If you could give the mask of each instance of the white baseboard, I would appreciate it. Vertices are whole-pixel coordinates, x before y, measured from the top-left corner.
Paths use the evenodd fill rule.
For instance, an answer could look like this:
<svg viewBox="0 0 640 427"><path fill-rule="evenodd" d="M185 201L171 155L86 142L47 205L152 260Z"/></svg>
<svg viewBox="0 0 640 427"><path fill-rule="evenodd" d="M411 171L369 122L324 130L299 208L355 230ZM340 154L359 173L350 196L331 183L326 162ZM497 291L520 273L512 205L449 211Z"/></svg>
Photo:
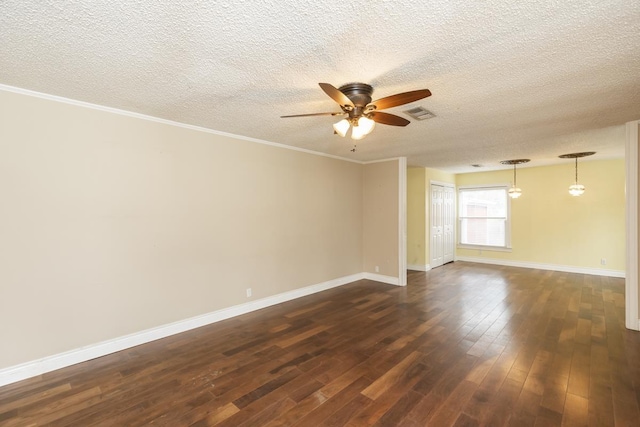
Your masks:
<svg viewBox="0 0 640 427"><path fill-rule="evenodd" d="M194 317L109 340L17 365L6 368L0 370L0 386L9 384L79 363L103 356L129 348L173 335L281 303L347 284L361 279L368 278L366 273L358 273L294 290ZM384 281L377 278L371 278L371 280Z"/></svg>
<svg viewBox="0 0 640 427"><path fill-rule="evenodd" d="M408 270L419 271L421 271L426 272L431 270L431 268L429 264L424 265L420 265L408 264L407 267Z"/></svg>
<svg viewBox="0 0 640 427"><path fill-rule="evenodd" d="M373 273L364 272L366 273L363 273L363 278L366 279L380 282L393 285L400 286L400 282L398 277L394 277Z"/></svg>
<svg viewBox="0 0 640 427"><path fill-rule="evenodd" d="M474 257L465 257L457 256L455 260L461 261L508 266L517 267L536 269L547 270L594 275L612 277L623 278L626 276L624 271L601 269L581 267L539 263L532 262L514 261L488 258Z"/></svg>

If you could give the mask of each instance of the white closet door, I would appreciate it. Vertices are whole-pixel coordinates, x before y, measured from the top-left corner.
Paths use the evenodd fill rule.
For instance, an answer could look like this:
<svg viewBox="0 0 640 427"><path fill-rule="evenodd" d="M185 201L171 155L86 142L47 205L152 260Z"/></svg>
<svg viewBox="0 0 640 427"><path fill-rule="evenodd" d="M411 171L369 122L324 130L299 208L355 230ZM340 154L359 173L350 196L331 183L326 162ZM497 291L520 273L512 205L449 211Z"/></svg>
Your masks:
<svg viewBox="0 0 640 427"><path fill-rule="evenodd" d="M443 251L444 247L443 242L443 235L444 231L443 220L443 187L439 185L431 184L431 236L430 255L431 253L430 267L433 268L443 265Z"/></svg>
<svg viewBox="0 0 640 427"><path fill-rule="evenodd" d="M454 262L455 238L455 187L447 185L431 184L431 210L430 214L431 228L430 234L431 238L430 247L430 267L434 268L450 262Z"/></svg>

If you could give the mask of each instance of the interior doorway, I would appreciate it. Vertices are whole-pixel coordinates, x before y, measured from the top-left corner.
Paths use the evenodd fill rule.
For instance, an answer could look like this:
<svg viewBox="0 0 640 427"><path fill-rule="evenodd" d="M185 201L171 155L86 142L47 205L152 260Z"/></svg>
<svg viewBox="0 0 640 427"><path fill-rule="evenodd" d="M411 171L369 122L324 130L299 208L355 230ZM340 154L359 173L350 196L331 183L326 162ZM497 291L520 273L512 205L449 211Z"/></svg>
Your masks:
<svg viewBox="0 0 640 427"><path fill-rule="evenodd" d="M430 188L430 267L435 268L454 261L455 239L455 188L453 184L430 181Z"/></svg>

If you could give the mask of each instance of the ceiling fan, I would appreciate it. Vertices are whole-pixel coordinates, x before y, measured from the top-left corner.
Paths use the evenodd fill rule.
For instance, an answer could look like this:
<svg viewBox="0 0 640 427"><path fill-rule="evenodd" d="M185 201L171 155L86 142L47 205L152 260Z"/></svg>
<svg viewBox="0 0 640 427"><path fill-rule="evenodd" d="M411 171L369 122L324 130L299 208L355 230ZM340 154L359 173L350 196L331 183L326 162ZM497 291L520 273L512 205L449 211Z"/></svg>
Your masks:
<svg viewBox="0 0 640 427"><path fill-rule="evenodd" d="M337 88L327 83L318 83L322 90L330 97L339 104L342 111L281 116L281 118L318 116L327 115L333 116L348 115L344 119L333 125L335 133L344 137L351 127L351 137L356 140L361 139L372 131L376 123L395 126L406 126L411 122L397 115L378 111L413 102L431 95L430 91L426 89L405 92L382 98L372 102L373 86L363 83L350 83Z"/></svg>

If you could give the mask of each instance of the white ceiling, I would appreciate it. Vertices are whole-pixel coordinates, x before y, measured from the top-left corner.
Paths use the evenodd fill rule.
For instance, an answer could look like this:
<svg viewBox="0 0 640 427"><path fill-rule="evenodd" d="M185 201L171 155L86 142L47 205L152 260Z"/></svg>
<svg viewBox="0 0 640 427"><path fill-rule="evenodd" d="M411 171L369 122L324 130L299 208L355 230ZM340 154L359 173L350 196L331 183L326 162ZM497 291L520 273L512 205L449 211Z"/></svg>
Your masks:
<svg viewBox="0 0 640 427"><path fill-rule="evenodd" d="M18 87L363 161L407 155L409 164L436 168L452 172L478 171L468 165L478 163L489 169L500 168L499 160L531 157L529 166L572 161L556 159L561 154L582 151L598 151L592 159L624 157L624 122L640 119L640 0L545 1L381 0L362 2L323 0L231 0L227 1L85 0L3 0L0 4L0 84ZM374 86L374 99L409 90L428 88L434 95L415 103L387 110L413 121L405 128L380 125L350 153L354 141L331 134L335 116L280 119L280 115L335 111L337 106L316 83L325 81L337 87L347 82L365 82ZM415 121L401 111L420 104L438 116L428 121Z"/></svg>

